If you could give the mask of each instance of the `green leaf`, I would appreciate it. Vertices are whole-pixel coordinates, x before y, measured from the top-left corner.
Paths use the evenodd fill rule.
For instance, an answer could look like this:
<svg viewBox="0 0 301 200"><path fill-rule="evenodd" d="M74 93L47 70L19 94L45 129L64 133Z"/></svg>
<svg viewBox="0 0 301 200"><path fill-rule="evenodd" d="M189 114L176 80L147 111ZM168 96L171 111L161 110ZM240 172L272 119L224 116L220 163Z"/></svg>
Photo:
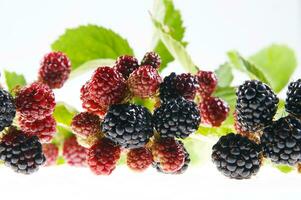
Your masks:
<svg viewBox="0 0 301 200"><path fill-rule="evenodd" d="M53 115L57 123L57 124L70 130L70 126L72 119L77 112L76 109L70 106L65 103L61 102L58 102L55 108Z"/></svg>
<svg viewBox="0 0 301 200"><path fill-rule="evenodd" d="M88 61L81 65L77 68L71 72L70 77L70 78L74 78L84 73L84 72L93 70L101 66L112 66L115 62L115 60L111 59L98 59L94 60Z"/></svg>
<svg viewBox="0 0 301 200"><path fill-rule="evenodd" d="M279 45L275 44L263 49L254 55L249 58L257 67L259 69L265 74L275 92L279 92L286 86L289 81L291 76L295 70L297 66L297 59L295 54L292 49L285 45Z"/></svg>
<svg viewBox="0 0 301 200"><path fill-rule="evenodd" d="M218 82L218 86L221 87L226 87L230 86L233 80L233 76L232 69L230 65L231 64L226 63L221 65L220 66L217 70L215 70L216 77L217 75Z"/></svg>
<svg viewBox="0 0 301 200"><path fill-rule="evenodd" d="M295 170L294 169L294 168L290 166L284 165L276 165L275 167L280 171L283 173L289 173Z"/></svg>
<svg viewBox="0 0 301 200"><path fill-rule="evenodd" d="M271 85L269 81L266 77L264 73L254 64L248 60L242 57L239 53L234 51L230 51L229 53L228 51L228 56L233 65L239 70L245 72L253 79L257 79L269 85Z"/></svg>
<svg viewBox="0 0 301 200"><path fill-rule="evenodd" d="M227 102L231 108L235 108L234 107L236 103L236 88L234 87L218 87L214 93L213 95L219 97Z"/></svg>
<svg viewBox="0 0 301 200"><path fill-rule="evenodd" d="M152 18L152 19L154 26L158 32L158 34L161 40L164 44L169 50L169 51L174 57L188 72L193 73L195 73L199 70L193 62L190 56L183 45L181 43L170 36L163 27L163 24L156 20L157 19Z"/></svg>
<svg viewBox="0 0 301 200"><path fill-rule="evenodd" d="M16 72L12 72L5 70L4 69L4 73L6 84L7 86L9 91L12 92L13 92L13 89L19 86L24 86L26 85L26 81L24 76L20 74L14 73Z"/></svg>
<svg viewBox="0 0 301 200"><path fill-rule="evenodd" d="M52 49L56 51L61 51L67 54L71 61L72 65L72 70L76 69L83 64L91 60L108 58L109 59L115 59L119 56L124 54L133 55L133 51L126 40L116 33L109 29L94 25L87 25L85 26L80 26L76 28L71 29L67 29L65 33L56 40L52 45Z"/></svg>
<svg viewBox="0 0 301 200"><path fill-rule="evenodd" d="M289 114L285 111L285 101L281 99L279 101L277 112L275 116L274 115L274 119L280 119L278 118L284 117Z"/></svg>
<svg viewBox="0 0 301 200"><path fill-rule="evenodd" d="M156 0L155 3L154 8L152 13L154 18L164 25L168 31L169 35L174 39L178 41L184 46L188 45L187 44L186 42L182 41L184 36L185 30L184 26L183 28L183 23L180 11L175 8L172 0ZM154 51L157 52L160 56L162 60L160 71L161 71L166 67L168 63L173 61L175 59L174 58L164 44L160 39L158 36L157 30L156 32L155 30L153 42L154 44Z"/></svg>

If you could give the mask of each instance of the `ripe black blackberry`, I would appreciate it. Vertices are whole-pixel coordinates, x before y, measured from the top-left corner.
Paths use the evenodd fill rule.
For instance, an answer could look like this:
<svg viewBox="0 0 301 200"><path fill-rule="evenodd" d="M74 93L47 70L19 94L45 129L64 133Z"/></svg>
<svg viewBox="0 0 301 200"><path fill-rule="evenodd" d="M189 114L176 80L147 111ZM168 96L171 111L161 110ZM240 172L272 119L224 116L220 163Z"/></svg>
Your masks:
<svg viewBox="0 0 301 200"><path fill-rule="evenodd" d="M160 94L159 95L162 102L165 102L171 99L174 99L180 96L176 89L176 81L177 75L173 72L168 76L167 76L164 78L162 83L160 84L159 91Z"/></svg>
<svg viewBox="0 0 301 200"><path fill-rule="evenodd" d="M262 161L262 155L260 146L246 137L242 136L238 134L231 133L221 137L217 143L212 147L212 160L216 167L220 171L226 176L230 178L239 179L245 179L249 178L254 175L258 172Z"/></svg>
<svg viewBox="0 0 301 200"><path fill-rule="evenodd" d="M9 127L12 123L16 113L16 107L13 98L10 93L9 93L3 89L0 88L0 131L2 131L5 127Z"/></svg>
<svg viewBox="0 0 301 200"><path fill-rule="evenodd" d="M270 87L263 83L259 81L255 80L244 81L244 84L240 85L236 93L237 97L236 108L236 117L237 123L239 123L241 127L243 132L257 132L263 129L267 125L272 122L272 120L277 110L279 100Z"/></svg>
<svg viewBox="0 0 301 200"><path fill-rule="evenodd" d="M154 111L153 122L155 128L161 137L168 137L185 138L198 129L201 119L199 111L197 105L193 102L185 99L181 97L162 103L161 106Z"/></svg>
<svg viewBox="0 0 301 200"><path fill-rule="evenodd" d="M286 111L289 113L298 117L301 117L301 79L298 80L290 83L288 87L287 96L285 106Z"/></svg>
<svg viewBox="0 0 301 200"><path fill-rule="evenodd" d="M46 159L42 151L42 146L39 141L37 136L26 136L22 131L18 130L14 127L11 127L1 140L0 145L0 159L4 161L5 165L11 168L16 172L26 174L30 174L37 171L39 167L45 163Z"/></svg>
<svg viewBox="0 0 301 200"><path fill-rule="evenodd" d="M295 165L301 161L301 122L297 119L292 116L288 116L279 119L268 126L263 130L263 134L261 138L261 142L263 149L264 155L271 159L271 161L278 164Z"/></svg>
<svg viewBox="0 0 301 200"><path fill-rule="evenodd" d="M108 111L104 118L103 122L101 126L102 131L107 137L115 142L121 146L125 148L136 148L144 146L149 140L149 138L153 136L153 132L152 117L150 112L144 107L139 105L131 104L117 104L110 106Z"/></svg>

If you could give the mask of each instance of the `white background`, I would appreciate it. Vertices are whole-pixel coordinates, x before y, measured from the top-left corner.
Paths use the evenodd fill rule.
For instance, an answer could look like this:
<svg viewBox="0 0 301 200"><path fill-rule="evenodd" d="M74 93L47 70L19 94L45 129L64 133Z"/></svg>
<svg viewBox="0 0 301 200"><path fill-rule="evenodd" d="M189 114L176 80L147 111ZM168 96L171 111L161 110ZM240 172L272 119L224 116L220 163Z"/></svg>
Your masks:
<svg viewBox="0 0 301 200"><path fill-rule="evenodd" d="M274 169L264 166L256 178L246 181L235 181L226 179L218 173L209 161L205 166L192 169L186 174L181 176L166 176L158 174L151 170L143 174L134 174L124 167L119 168L109 177L97 177L90 173L88 169L76 169L67 167L43 169L38 173L32 176L23 176L12 173L9 169L1 168L0 173L0 182L1 198L20 199L54 199L58 198L87 199L118 199L161 199L165 198L176 199L243 199L265 198L282 199L299 198L301 175L295 174L284 175ZM25 74L27 79L31 81L35 79L40 60L44 54L50 51L50 45L66 28L89 23L101 25L112 29L128 39L137 56L141 58L144 52L149 50L152 34L152 26L150 22L148 11L152 9L152 0L130 0L126 1L116 0L57 0L47 1L29 0L25 1L9 0L0 0L0 69L9 69ZM240 51L243 55L247 56L272 43L284 43L295 49L300 61L301 53L301 2L297 0L209 0L205 1L189 0L176 0L175 5L181 10L187 30L185 40L189 42L188 50L197 64L206 69L213 69L226 60L225 52L232 49ZM61 91L56 92L58 100L63 100L79 108L79 89L87 77L69 82ZM300 77L300 66L293 78ZM178 64L174 63L174 70L181 71Z"/></svg>

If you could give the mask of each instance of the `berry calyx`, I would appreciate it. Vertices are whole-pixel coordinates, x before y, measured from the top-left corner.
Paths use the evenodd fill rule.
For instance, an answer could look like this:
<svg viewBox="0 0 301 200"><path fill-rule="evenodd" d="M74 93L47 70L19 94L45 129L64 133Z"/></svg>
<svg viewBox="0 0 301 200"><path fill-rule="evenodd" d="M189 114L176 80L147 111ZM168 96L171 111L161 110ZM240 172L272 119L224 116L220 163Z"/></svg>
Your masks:
<svg viewBox="0 0 301 200"><path fill-rule="evenodd" d="M69 59L64 53L60 52L52 52L45 55L41 63L39 71L39 75L38 79L45 84L46 84L52 89L61 88L69 77L69 75L71 71L71 63Z"/></svg>

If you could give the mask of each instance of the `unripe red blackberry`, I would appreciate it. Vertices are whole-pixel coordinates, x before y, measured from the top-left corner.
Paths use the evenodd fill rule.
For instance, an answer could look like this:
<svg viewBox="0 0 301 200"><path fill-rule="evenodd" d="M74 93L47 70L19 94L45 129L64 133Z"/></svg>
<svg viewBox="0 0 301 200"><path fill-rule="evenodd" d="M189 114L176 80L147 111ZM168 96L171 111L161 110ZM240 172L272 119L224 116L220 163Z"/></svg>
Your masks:
<svg viewBox="0 0 301 200"><path fill-rule="evenodd" d="M106 67L99 67L94 73L90 81L89 81L82 87L81 92L81 99L84 105L85 104L90 101L94 103L98 106L99 110L106 111L110 105L117 104L122 102L126 96L128 91L127 86L125 80L120 73L113 69L109 67L105 66Z"/></svg>
<svg viewBox="0 0 301 200"><path fill-rule="evenodd" d="M150 150L144 147L140 147L142 148L131 149L127 154L127 166L131 169L135 171L140 172L145 170L152 164L153 160L152 154Z"/></svg>
<svg viewBox="0 0 301 200"><path fill-rule="evenodd" d="M209 125L216 127L219 127L222 123L227 117L229 113L230 109L227 103L221 99L217 97L207 97L203 99L199 105L200 113L202 117L202 122Z"/></svg>
<svg viewBox="0 0 301 200"><path fill-rule="evenodd" d="M138 60L135 57L127 55L125 55L117 58L116 62L113 68L118 72L122 74L122 75L125 79L129 79L128 78L132 72L139 68Z"/></svg>
<svg viewBox="0 0 301 200"><path fill-rule="evenodd" d="M49 143L47 144L43 144L42 146L43 152L46 158L46 162L45 166L48 166L55 165L59 154L59 150L57 146L55 144Z"/></svg>
<svg viewBox="0 0 301 200"><path fill-rule="evenodd" d="M90 148L88 154L88 164L91 170L97 175L110 175L115 168L120 157L121 152L121 148L108 138L104 138Z"/></svg>
<svg viewBox="0 0 301 200"><path fill-rule="evenodd" d="M61 88L69 77L69 75L71 71L71 63L69 59L64 53L60 52L52 52L45 55L41 63L39 71L39 75L38 80L46 84L51 88L53 89L57 88Z"/></svg>
<svg viewBox="0 0 301 200"><path fill-rule="evenodd" d="M199 87L197 79L189 73L184 73L176 76L175 85L175 87L178 93L185 98L189 100L194 100L196 93L196 92Z"/></svg>
<svg viewBox="0 0 301 200"><path fill-rule="evenodd" d="M152 146L152 150L153 158L155 163L160 166L161 171L165 173L174 173L181 169L184 164L185 160L185 151L182 145L177 141L173 138L157 138Z"/></svg>
<svg viewBox="0 0 301 200"><path fill-rule="evenodd" d="M150 65L154 68L156 69L160 68L161 63L161 59L159 55L155 52L147 52L144 56L141 62L141 65Z"/></svg>
<svg viewBox="0 0 301 200"><path fill-rule="evenodd" d="M99 132L100 132L100 125L101 121L100 119L97 115L87 112L83 112L78 114L72 119L71 126L72 130L77 134L82 137L86 138L87 137L95 134Z"/></svg>
<svg viewBox="0 0 301 200"><path fill-rule="evenodd" d="M40 140L40 141L44 143L46 142L50 142L55 134L56 132L56 122L52 115L45 117L44 119L32 121L26 121L28 120L24 117L20 116L19 119L19 124L22 131L24 131L25 134L32 136L37 136Z"/></svg>
<svg viewBox="0 0 301 200"><path fill-rule="evenodd" d="M206 97L211 96L215 89L216 89L217 83L217 78L214 72L208 71L199 71L196 76L199 86L198 92L202 97Z"/></svg>
<svg viewBox="0 0 301 200"><path fill-rule="evenodd" d="M39 168L41 166L45 163L45 157L42 151L42 146L37 137L35 136L26 136L22 131L18 130L14 127L10 127L7 132L2 138L0 144L0 160L4 161L5 165L11 168L16 172L26 174L30 174L36 172Z"/></svg>
<svg viewBox="0 0 301 200"><path fill-rule="evenodd" d="M83 147L79 145L75 136L74 135L64 141L63 148L63 155L69 165L77 167L82 167L87 165L87 157L88 149Z"/></svg>
<svg viewBox="0 0 301 200"><path fill-rule="evenodd" d="M142 98L146 98L154 96L156 93L162 80L157 70L151 66L149 65L143 65L145 66L141 66L131 74L128 80L128 84L129 88L133 95Z"/></svg>
<svg viewBox="0 0 301 200"><path fill-rule="evenodd" d="M29 121L39 120L43 119L48 116L49 116L53 113L55 105L55 99L53 91L46 85L41 83L33 83L29 85L22 88L17 92L15 102L16 100L16 105L19 116L20 115L25 118Z"/></svg>

